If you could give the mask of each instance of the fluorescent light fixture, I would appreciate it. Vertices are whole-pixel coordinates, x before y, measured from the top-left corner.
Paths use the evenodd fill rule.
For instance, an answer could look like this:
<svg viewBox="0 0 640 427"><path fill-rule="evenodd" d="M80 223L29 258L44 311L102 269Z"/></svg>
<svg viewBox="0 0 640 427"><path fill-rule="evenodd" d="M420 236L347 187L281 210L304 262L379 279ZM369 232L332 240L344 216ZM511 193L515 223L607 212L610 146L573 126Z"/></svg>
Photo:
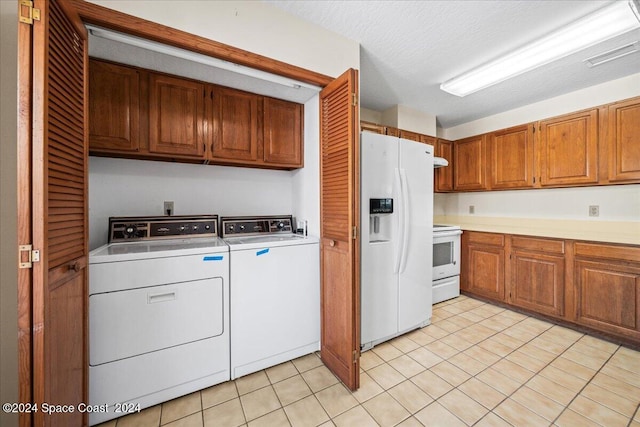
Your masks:
<svg viewBox="0 0 640 427"><path fill-rule="evenodd" d="M224 60L168 45L121 33L90 25L85 25L91 35L164 54L240 74L250 77L298 89L302 87L320 92L320 87L267 72L237 64Z"/></svg>
<svg viewBox="0 0 640 427"><path fill-rule="evenodd" d="M462 97L526 72L632 30L640 27L640 22L632 11L634 5L633 0L628 1L617 1L597 11L578 20L573 23L513 52L441 84L441 89L454 95Z"/></svg>
<svg viewBox="0 0 640 427"><path fill-rule="evenodd" d="M640 49L640 41L636 41L636 42L625 45L605 52L591 57L584 60L585 63L591 68L623 57L630 54L638 52Z"/></svg>

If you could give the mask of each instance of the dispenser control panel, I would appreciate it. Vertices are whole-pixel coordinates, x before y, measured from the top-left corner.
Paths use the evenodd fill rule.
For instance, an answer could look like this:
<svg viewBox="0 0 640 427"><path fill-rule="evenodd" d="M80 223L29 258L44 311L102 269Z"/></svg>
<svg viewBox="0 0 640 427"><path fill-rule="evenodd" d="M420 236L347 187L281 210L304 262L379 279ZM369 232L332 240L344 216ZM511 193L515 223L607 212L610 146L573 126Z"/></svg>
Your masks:
<svg viewBox="0 0 640 427"><path fill-rule="evenodd" d="M370 214L388 214L393 213L393 198L377 198L375 199L370 199Z"/></svg>

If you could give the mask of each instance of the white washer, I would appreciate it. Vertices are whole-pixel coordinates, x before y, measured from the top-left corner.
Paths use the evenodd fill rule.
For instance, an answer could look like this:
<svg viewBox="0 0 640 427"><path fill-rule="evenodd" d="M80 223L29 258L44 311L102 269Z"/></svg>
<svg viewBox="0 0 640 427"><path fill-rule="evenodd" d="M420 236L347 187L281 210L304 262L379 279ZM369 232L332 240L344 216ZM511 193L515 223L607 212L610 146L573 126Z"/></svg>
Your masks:
<svg viewBox="0 0 640 427"><path fill-rule="evenodd" d="M292 217L247 217L221 218L221 234L230 247L231 315L231 379L237 378L319 350L320 346L320 297L319 242L317 238L292 234Z"/></svg>
<svg viewBox="0 0 640 427"><path fill-rule="evenodd" d="M94 405L108 405L108 412L93 412L89 414L90 426L127 414L117 409L133 410L142 409L230 379L229 304L229 264L228 247L217 235L217 218L207 217L164 217L157 224L146 219L117 218L113 223L123 241L108 244L91 252L89 259L90 284L89 289L89 404ZM157 240L134 240L148 238L154 233ZM210 237L189 237L194 235L202 235Z"/></svg>

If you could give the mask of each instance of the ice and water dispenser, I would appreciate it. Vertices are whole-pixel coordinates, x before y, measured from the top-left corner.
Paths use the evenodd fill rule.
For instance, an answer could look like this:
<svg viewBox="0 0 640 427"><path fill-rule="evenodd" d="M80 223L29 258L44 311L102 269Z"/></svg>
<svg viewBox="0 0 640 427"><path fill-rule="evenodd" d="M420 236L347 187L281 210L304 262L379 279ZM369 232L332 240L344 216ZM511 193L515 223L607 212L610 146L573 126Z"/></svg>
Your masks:
<svg viewBox="0 0 640 427"><path fill-rule="evenodd" d="M393 212L393 198L371 198L369 201L369 242L379 242L391 240L392 214Z"/></svg>

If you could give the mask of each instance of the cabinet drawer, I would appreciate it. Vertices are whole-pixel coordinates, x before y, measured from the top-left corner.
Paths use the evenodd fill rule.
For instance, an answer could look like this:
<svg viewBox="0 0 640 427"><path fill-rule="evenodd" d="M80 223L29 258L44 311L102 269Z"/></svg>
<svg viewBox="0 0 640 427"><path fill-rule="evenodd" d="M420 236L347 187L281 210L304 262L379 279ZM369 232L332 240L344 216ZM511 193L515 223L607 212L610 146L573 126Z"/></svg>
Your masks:
<svg viewBox="0 0 640 427"><path fill-rule="evenodd" d="M602 258L631 262L640 263L640 246L620 246L583 242L575 242L575 255L578 257L584 257L601 259Z"/></svg>
<svg viewBox="0 0 640 427"><path fill-rule="evenodd" d="M468 243L476 243L489 245L500 246L504 246L505 240L505 236L501 234L490 233L478 232L468 232Z"/></svg>
<svg viewBox="0 0 640 427"><path fill-rule="evenodd" d="M564 254L565 252L565 246L564 241L559 240L555 240L535 238L513 236L511 241L513 249L522 249L531 251L535 251L551 253Z"/></svg>

